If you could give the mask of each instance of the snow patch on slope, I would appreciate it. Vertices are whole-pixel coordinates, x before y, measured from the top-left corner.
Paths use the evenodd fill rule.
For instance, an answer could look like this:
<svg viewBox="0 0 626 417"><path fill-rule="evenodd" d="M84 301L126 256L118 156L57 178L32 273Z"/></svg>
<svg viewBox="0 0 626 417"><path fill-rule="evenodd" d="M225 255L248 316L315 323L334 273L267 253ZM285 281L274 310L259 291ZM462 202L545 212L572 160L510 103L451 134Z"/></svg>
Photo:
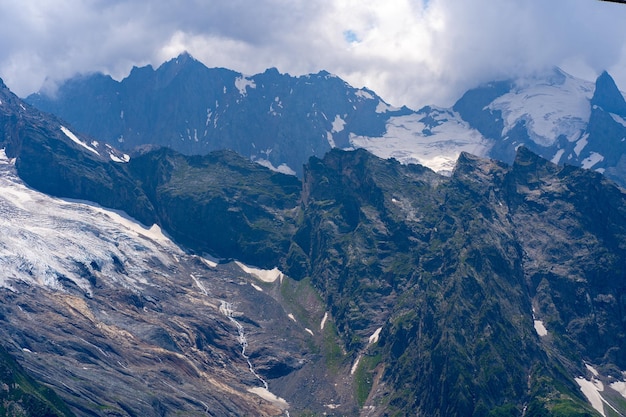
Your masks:
<svg viewBox="0 0 626 417"><path fill-rule="evenodd" d="M583 149L587 146L588 142L589 135L588 133L584 135L576 142L576 145L574 151L578 157L579 156Z"/></svg>
<svg viewBox="0 0 626 417"><path fill-rule="evenodd" d="M369 337L368 341L369 345L377 343L379 339L380 334L382 330L382 327L380 327Z"/></svg>
<svg viewBox="0 0 626 417"><path fill-rule="evenodd" d="M543 322L543 321L537 319L535 314L536 312L534 306L532 309L532 316L535 330L537 334L541 337L547 336L548 334L547 330Z"/></svg>
<svg viewBox="0 0 626 417"><path fill-rule="evenodd" d="M337 115L332 123L332 133L335 133L343 131L346 124L345 120L339 115Z"/></svg>
<svg viewBox="0 0 626 417"><path fill-rule="evenodd" d="M546 328L541 320L534 320L534 327L537 334L541 337L547 336L548 333Z"/></svg>
<svg viewBox="0 0 626 417"><path fill-rule="evenodd" d="M597 380L589 381L582 377L578 377L574 379L580 387L582 392L595 410L599 412L602 416L606 416L605 411L604 413L603 399L600 393L604 390L603 383Z"/></svg>
<svg viewBox="0 0 626 417"><path fill-rule="evenodd" d="M380 334L382 330L382 326L381 328L376 329L374 333L368 338L368 343L367 347L368 347L373 344L378 343ZM358 368L359 363L363 356L363 353L360 353L357 357L351 368L350 374L353 375L356 371Z"/></svg>
<svg viewBox="0 0 626 417"><path fill-rule="evenodd" d="M258 268L248 266L238 261L234 262L246 273L254 276L260 280L269 283L274 282L278 279L282 279L283 273L276 267L270 270L266 270Z"/></svg>
<svg viewBox="0 0 626 417"><path fill-rule="evenodd" d="M207 255L203 255L205 256L198 256L196 257L200 259L200 261L210 268L216 268L218 264L217 260L211 257L212 258L208 258Z"/></svg>
<svg viewBox="0 0 626 417"><path fill-rule="evenodd" d="M565 151L564 149L559 149L555 154L551 160L552 163L557 164L558 164L563 155Z"/></svg>
<svg viewBox="0 0 626 417"><path fill-rule="evenodd" d="M335 148L336 146L333 135L334 133L338 133L343 131L345 127L346 123L344 119L339 115L336 115L335 118L332 123L332 127L331 131L326 133L327 140L331 148Z"/></svg>
<svg viewBox="0 0 626 417"><path fill-rule="evenodd" d="M614 121L625 127L626 127L626 120L622 117L616 114L612 113L610 113L610 114Z"/></svg>
<svg viewBox="0 0 626 417"><path fill-rule="evenodd" d="M283 399L270 392L268 389L261 387L249 388L248 391L268 401L278 408L284 411L288 409L289 405L286 400Z"/></svg>
<svg viewBox="0 0 626 417"><path fill-rule="evenodd" d="M610 386L612 389L616 391L625 398L626 398L626 382L622 381L617 381L612 383L611 382ZM622 372L623 377L624 376L624 372Z"/></svg>
<svg viewBox="0 0 626 417"><path fill-rule="evenodd" d="M94 153L97 155L99 155L98 151L79 139L77 136L64 126L60 126L60 128L65 135L70 139L77 144Z"/></svg>
<svg viewBox="0 0 626 417"><path fill-rule="evenodd" d="M363 355L361 354L359 354L356 359L352 366L350 371L350 375L354 375L354 374L358 368L358 366Z"/></svg>
<svg viewBox="0 0 626 417"><path fill-rule="evenodd" d="M374 98L374 96L370 93L367 91L363 89L360 89L356 91L355 95L364 99L373 100Z"/></svg>
<svg viewBox="0 0 626 417"><path fill-rule="evenodd" d="M235 79L235 86L239 91L239 92L242 96L246 96L247 94L247 88L255 89L256 87L254 80L248 78L243 76L242 76Z"/></svg>
<svg viewBox="0 0 626 417"><path fill-rule="evenodd" d="M622 415L607 399L612 397L608 396L605 398L602 394L605 390L605 385L600 379L602 375L591 365L585 362L585 367L592 376L589 380L581 376L582 377L576 377L575 380L579 386L582 392L594 409L600 413L603 417L607 415L605 407L613 411L608 414L613 415ZM624 382L619 381L610 384L609 387L624 396L626 396L624 390L626 386Z"/></svg>
<svg viewBox="0 0 626 417"><path fill-rule="evenodd" d="M598 163L604 160L604 156L596 152L591 152L590 156L585 159L581 162L581 166L586 169L590 169Z"/></svg>
<svg viewBox="0 0 626 417"><path fill-rule="evenodd" d="M120 163L128 163L130 160L130 156L126 154L123 154L123 156L121 158L116 155L112 153L109 153L110 159L115 162Z"/></svg>
<svg viewBox="0 0 626 417"><path fill-rule="evenodd" d="M333 136L331 132L327 132L327 140L331 148L335 148L336 146Z"/></svg>
<svg viewBox="0 0 626 417"><path fill-rule="evenodd" d="M263 158L254 158L253 161L258 164L267 168L273 171L288 175L296 175L295 171L290 167L284 163L276 167L268 160Z"/></svg>
<svg viewBox="0 0 626 417"><path fill-rule="evenodd" d="M328 312L325 312L325 313L320 324L320 330L323 330L325 326L325 324L328 318Z"/></svg>
<svg viewBox="0 0 626 417"><path fill-rule="evenodd" d="M387 112L392 111L398 110L398 108L392 106L386 103L381 100L379 100L379 101L376 108L376 113L382 114Z"/></svg>

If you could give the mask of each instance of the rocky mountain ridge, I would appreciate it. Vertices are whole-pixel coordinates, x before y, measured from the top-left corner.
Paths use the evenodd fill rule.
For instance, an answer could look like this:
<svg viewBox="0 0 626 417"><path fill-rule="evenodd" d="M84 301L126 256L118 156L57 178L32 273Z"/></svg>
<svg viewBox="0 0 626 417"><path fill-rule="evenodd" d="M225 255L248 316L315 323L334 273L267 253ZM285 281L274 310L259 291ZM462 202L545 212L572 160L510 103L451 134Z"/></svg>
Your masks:
<svg viewBox="0 0 626 417"><path fill-rule="evenodd" d="M220 149L230 149L282 172L300 173L302 164L312 155L322 156L334 146L348 147L350 133L375 136L384 132L386 119L390 116L409 113L408 108L394 109L369 90L353 88L340 79L324 71L300 77L281 74L274 68L251 77L223 68L210 69L186 53L165 63L156 70L149 66L133 69L127 78L118 82L108 76L96 74L75 78L60 87L53 98L40 93L32 96L27 100L42 110L58 114L82 132L98 137L120 149L131 151L140 146L166 146L188 155L201 154Z"/></svg>
<svg viewBox="0 0 626 417"><path fill-rule="evenodd" d="M623 328L617 300L621 298L624 254L622 192L599 174L570 167L561 168L521 147L512 167L462 154L451 178L440 177L427 170L378 159L366 153L331 152L314 172L329 182L306 178L315 190L309 191L308 207L324 204L324 208L305 217L313 223L304 225L313 242L305 245L313 262L312 281L331 305L340 330L355 343L351 348L371 350L364 341L376 328L382 328L376 352L388 361L381 379L393 384L396 394L376 392L404 411L435 415L479 415L506 409L513 410L544 408L550 412L573 399L574 385L562 391L548 388L566 374L585 371L571 367L580 358L596 365L610 362L620 370ZM549 331L544 334L532 328L538 319ZM539 404L543 395L554 399L553 404ZM611 245L609 258L601 254ZM617 325L612 330L604 327L610 323ZM339 198L334 190L345 190ZM621 378L619 370L611 376Z"/></svg>
<svg viewBox="0 0 626 417"><path fill-rule="evenodd" d="M83 145L92 143L76 133L77 141L60 129L61 121L30 108L3 88L0 97L0 147L5 148L4 174L2 247L15 254L17 247L11 236L38 236L18 247L28 249L3 268L4 345L28 371L56 390L77 415L167 415L174 412L253 415L390 415L477 416L500 415L610 415L616 410L624 414L624 273L626 262L626 193L598 172L555 164L520 146L511 165L462 153L451 176L442 176L425 167L376 157L365 150L345 151L333 149L322 158L311 157L300 180L256 165L229 151L196 157L159 149L125 162L95 153ZM156 223L186 248L132 227L133 233L111 226L111 213L96 222L94 209L68 200L44 211L50 200L35 188L63 198L80 198L125 211L146 224ZM265 271L226 262L220 264L197 257L204 253L234 257L253 264L267 263ZM75 241L76 231L85 250L47 250L55 256L37 256L45 248ZM53 322L63 331L52 334L46 324Z"/></svg>

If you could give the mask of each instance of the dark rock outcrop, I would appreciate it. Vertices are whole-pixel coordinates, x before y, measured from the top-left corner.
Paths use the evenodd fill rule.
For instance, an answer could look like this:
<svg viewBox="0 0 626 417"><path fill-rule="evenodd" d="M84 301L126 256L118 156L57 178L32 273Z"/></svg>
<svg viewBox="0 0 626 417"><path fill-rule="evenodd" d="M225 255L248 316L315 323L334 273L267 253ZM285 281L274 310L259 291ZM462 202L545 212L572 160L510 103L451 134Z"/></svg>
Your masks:
<svg viewBox="0 0 626 417"><path fill-rule="evenodd" d="M294 225L295 210L298 204L301 185L299 180L293 176L277 173L245 159L231 151L217 151L206 156L186 156L167 149L163 149L132 159L128 167L133 176L142 184L142 188L156 209L160 225L178 241L199 252L207 252L223 258L238 258L255 265L271 268L278 265L282 256L287 250Z"/></svg>
<svg viewBox="0 0 626 417"><path fill-rule="evenodd" d="M600 107L608 112L623 116L626 116L626 101L611 76L605 71L596 79L596 88L593 96L591 100L591 105Z"/></svg>

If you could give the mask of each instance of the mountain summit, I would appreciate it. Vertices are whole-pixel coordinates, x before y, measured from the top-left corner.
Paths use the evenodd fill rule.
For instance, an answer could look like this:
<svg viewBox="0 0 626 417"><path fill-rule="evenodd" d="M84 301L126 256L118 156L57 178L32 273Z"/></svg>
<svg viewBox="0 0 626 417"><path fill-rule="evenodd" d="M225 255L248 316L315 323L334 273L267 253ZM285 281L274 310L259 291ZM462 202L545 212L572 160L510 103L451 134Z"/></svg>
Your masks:
<svg viewBox="0 0 626 417"><path fill-rule="evenodd" d="M626 101L624 97L617 87L612 77L605 71L597 78L594 94L591 100L591 105L600 107L606 111L621 116L626 117Z"/></svg>
<svg viewBox="0 0 626 417"><path fill-rule="evenodd" d="M486 155L510 163L514 160L516 147L523 145L554 163L575 165L601 172L626 187L626 178L622 156L626 150L623 139L626 135L626 121L622 115L626 108L623 96L608 73L602 73L594 83L577 79L556 68L551 71L520 79L491 83L469 91L453 106L469 124L490 139L492 146Z"/></svg>

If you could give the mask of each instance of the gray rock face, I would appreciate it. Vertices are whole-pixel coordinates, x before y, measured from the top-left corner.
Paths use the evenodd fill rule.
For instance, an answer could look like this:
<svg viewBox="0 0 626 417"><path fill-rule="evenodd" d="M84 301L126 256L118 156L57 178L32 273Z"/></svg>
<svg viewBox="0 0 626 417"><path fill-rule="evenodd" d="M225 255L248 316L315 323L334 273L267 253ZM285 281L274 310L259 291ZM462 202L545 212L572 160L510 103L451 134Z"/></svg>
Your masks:
<svg viewBox="0 0 626 417"><path fill-rule="evenodd" d="M301 386L321 367L317 337L304 329L308 326L317 329L309 320L321 320L323 309L314 298L296 312L298 293L285 302L281 294L289 294L290 280L273 273L274 281L265 282L233 263L219 264L186 253L156 228L148 228L119 212L84 203L53 198L25 186L16 174L13 160L3 157L0 161L0 299L0 341L29 374L54 389L69 408L57 407L67 413L29 415L71 415L70 408L77 416L196 415L284 415L289 404L280 397L288 393L283 380L289 379ZM312 385L298 394L298 408L311 403L317 411L324 409L317 401L328 401L338 396L332 387ZM25 388L24 379L17 381Z"/></svg>

